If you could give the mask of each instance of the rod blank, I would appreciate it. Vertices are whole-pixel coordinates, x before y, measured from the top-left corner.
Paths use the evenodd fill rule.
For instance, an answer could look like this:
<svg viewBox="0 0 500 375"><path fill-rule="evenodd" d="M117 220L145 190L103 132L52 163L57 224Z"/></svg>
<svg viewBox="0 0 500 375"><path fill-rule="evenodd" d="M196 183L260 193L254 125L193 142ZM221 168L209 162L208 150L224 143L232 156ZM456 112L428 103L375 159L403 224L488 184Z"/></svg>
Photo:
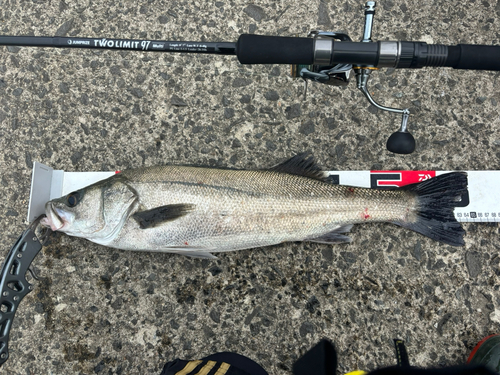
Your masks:
<svg viewBox="0 0 500 375"><path fill-rule="evenodd" d="M207 54L235 55L236 51L236 43L226 42L202 42L180 41L143 40L106 38L54 37L15 36L0 36L0 45L39 47L80 48L117 50L151 51L162 52L198 53Z"/></svg>

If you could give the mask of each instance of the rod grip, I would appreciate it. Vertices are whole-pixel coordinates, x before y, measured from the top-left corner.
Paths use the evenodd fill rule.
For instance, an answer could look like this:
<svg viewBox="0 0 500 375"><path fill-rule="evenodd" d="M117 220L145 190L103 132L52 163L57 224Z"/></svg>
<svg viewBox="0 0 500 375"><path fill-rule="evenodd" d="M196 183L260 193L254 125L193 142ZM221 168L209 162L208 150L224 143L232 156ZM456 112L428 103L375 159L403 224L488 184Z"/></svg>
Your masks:
<svg viewBox="0 0 500 375"><path fill-rule="evenodd" d="M236 54L240 63L245 64L313 64L314 56L314 38L287 37L267 36L248 34L241 34L236 45Z"/></svg>
<svg viewBox="0 0 500 375"><path fill-rule="evenodd" d="M466 69L481 70L500 71L500 46L474 45L461 44L448 47L448 57L446 62L446 66L452 67L455 69Z"/></svg>

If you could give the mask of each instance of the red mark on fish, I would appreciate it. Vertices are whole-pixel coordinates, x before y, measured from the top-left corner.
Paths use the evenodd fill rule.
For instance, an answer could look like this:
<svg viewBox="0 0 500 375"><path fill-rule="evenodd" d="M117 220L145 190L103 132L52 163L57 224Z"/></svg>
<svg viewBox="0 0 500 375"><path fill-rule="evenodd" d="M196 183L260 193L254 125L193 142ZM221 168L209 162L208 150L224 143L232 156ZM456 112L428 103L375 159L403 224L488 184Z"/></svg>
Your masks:
<svg viewBox="0 0 500 375"><path fill-rule="evenodd" d="M368 208L365 208L364 212L362 214L363 218L366 220L370 218L370 215L368 213Z"/></svg>
<svg viewBox="0 0 500 375"><path fill-rule="evenodd" d="M186 242L188 241L184 242L184 245L188 246L188 242Z"/></svg>

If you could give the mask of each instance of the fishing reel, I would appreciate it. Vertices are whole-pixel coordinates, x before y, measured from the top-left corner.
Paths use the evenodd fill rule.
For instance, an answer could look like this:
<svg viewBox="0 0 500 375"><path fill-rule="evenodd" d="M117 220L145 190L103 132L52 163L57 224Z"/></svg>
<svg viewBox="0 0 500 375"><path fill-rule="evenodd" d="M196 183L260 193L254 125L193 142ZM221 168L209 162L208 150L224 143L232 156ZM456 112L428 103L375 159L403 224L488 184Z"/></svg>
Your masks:
<svg viewBox="0 0 500 375"><path fill-rule="evenodd" d="M338 32L329 32L318 30L309 32L308 37L312 37L315 41L315 65L291 65L292 77L299 77L303 79L305 83L304 90L304 99L307 93L308 81L312 81L333 86L347 86L350 80L351 71L354 70L356 79L357 87L364 95L372 105L381 110L401 114L402 118L400 129L392 134L388 139L387 144L387 149L393 153L404 154L411 154L415 149L415 139L408 130L408 120L410 113L409 108L401 109L393 108L384 106L376 102L370 94L368 88L368 82L372 72L379 69L375 66L367 65L337 64L333 66L329 65L331 56L329 47L332 39L341 42L352 40L347 34ZM376 2L372 1L368 1L365 6L365 23L363 37L361 42L366 43L373 43L371 38L372 32L373 20L375 12ZM387 56L393 56L396 51L384 51L380 50L380 60ZM383 46L387 48L398 48L394 45L389 44Z"/></svg>
<svg viewBox="0 0 500 375"><path fill-rule="evenodd" d="M371 73L379 67L411 69L418 69L424 67L446 67L461 69L500 71L500 46L458 44L452 46L422 42L400 41L384 41L372 42L371 36L376 3L369 0L365 6L365 22L363 38L360 42L352 42L347 34L335 32L313 31L308 38L244 34L240 35L237 42L206 42L118 39L68 37L0 36L0 45L42 47L74 48L124 50L227 55L235 55L241 64L292 64L292 76L304 78L306 84L310 80L330 85L346 86L350 79L351 69L355 72L357 86L372 105L381 110L400 114L402 117L401 128L390 136L387 143L388 150L395 153L408 154L415 150L415 140L408 130L409 109L395 109L378 104L371 96L368 89L368 83Z"/></svg>

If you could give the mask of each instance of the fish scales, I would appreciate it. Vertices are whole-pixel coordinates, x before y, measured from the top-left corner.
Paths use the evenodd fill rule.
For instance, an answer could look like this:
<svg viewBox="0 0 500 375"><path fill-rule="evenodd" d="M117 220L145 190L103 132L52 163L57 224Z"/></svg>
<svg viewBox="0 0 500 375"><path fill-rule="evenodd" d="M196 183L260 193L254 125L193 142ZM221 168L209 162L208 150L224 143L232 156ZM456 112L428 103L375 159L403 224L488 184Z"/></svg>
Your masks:
<svg viewBox="0 0 500 375"><path fill-rule="evenodd" d="M196 208L188 215L168 224L170 228L168 235L163 228L154 228L148 234L155 249L161 248L168 241L171 245L205 247L223 251L253 247L260 243L271 244L289 241L297 241L332 231L342 225L373 221L391 221L402 219L414 202L410 193L401 191L383 191L343 187L308 178L269 171L249 171L167 166L149 168L137 171L121 172L138 194L140 204L145 209L151 209L160 204L190 203ZM128 222L127 232L137 232L136 223ZM128 247L129 240L124 237L114 245Z"/></svg>
<svg viewBox="0 0 500 375"><path fill-rule="evenodd" d="M372 222L391 222L452 245L462 245L464 232L452 214L458 197L466 192L467 176L459 172L441 176L425 182L394 190L367 189L336 185L324 181L324 176L311 159L300 155L268 170L240 170L177 166L159 166L124 171L108 179L47 203L44 225L107 246L129 250L159 251L180 253L192 256L211 256L211 252L238 250L277 244L288 241L313 241L327 243L349 242L350 238L344 235L353 224Z"/></svg>

